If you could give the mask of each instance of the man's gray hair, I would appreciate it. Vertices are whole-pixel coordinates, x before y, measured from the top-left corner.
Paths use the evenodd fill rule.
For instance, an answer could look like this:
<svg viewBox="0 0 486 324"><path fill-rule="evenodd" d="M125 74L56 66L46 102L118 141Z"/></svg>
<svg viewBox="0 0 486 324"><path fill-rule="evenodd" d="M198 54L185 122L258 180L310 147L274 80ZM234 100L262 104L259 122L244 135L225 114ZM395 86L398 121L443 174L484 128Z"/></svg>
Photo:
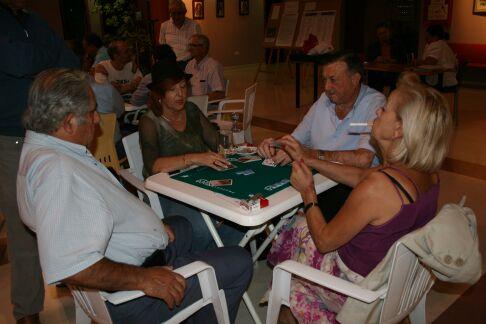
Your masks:
<svg viewBox="0 0 486 324"><path fill-rule="evenodd" d="M171 0L169 4L169 11L173 11L171 10L176 7L179 8L183 8L187 13L187 10L185 4L182 0Z"/></svg>
<svg viewBox="0 0 486 324"><path fill-rule="evenodd" d="M39 133L50 134L58 129L66 116L70 113L78 117L83 117L89 112L89 98L88 94L90 86L88 74L82 71L73 69L61 69L57 68L47 70L40 73L35 79L29 91L28 104L28 108L23 117L23 123L25 128Z"/></svg>
<svg viewBox="0 0 486 324"><path fill-rule="evenodd" d="M206 35L202 34L195 34L191 37L193 37L197 38L202 45L205 49L209 50L210 45L210 41L208 37Z"/></svg>

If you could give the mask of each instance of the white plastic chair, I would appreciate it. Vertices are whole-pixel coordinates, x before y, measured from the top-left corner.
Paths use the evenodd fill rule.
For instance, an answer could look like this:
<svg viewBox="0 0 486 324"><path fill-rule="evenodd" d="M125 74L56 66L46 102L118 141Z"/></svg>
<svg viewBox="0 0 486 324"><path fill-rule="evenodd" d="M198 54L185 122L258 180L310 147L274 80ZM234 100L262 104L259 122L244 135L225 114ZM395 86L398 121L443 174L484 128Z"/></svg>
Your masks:
<svg viewBox="0 0 486 324"><path fill-rule="evenodd" d="M243 120L242 127L244 134L244 141L252 144L251 123L255 99L257 83L256 83L249 87L245 91L245 95L244 99L231 99L219 101L218 110L213 112L209 112L209 115L216 115L216 119L213 121L223 130L230 130L232 125L232 121L222 120L221 118L223 114L242 113L243 115ZM243 109L223 109L226 104L233 104L236 103L243 103Z"/></svg>
<svg viewBox="0 0 486 324"><path fill-rule="evenodd" d="M368 303L374 302L378 299L383 299L383 303L380 318L380 323L398 323L408 315L412 324L419 323L425 323L425 298L435 280L428 269L421 264L415 254L400 242L395 248L391 269L388 280L388 288L378 291L374 291L363 288L355 284L300 263L290 260L284 262L276 266L273 271L272 290L270 294L267 313L267 324L277 323L280 308L282 304L289 306L290 283L292 274L353 298Z"/></svg>
<svg viewBox="0 0 486 324"><path fill-rule="evenodd" d="M143 201L144 197L144 193L148 198L151 207L161 220L164 217L160 202L157 194L145 188L142 171L143 167L143 160L139 142L139 133L135 132L123 138L122 140L129 164L130 168L128 169L123 169L119 170L119 175L125 180L137 189L139 199Z"/></svg>
<svg viewBox="0 0 486 324"><path fill-rule="evenodd" d="M208 116L208 95L202 95L200 96L193 96L187 97L187 99L186 100L195 104L201 111L204 115L204 116Z"/></svg>
<svg viewBox="0 0 486 324"><path fill-rule="evenodd" d="M179 312L170 319L163 323L180 323L205 306L212 303L215 311L218 323L230 323L228 311L224 291L219 289L214 269L209 265L200 261L196 261L173 271L187 278L197 274L202 293L202 298ZM119 304L144 296L143 291L122 291L109 294L109 293L72 286L69 286L75 301L76 311L76 324L88 324L92 321L102 324L111 324L112 322L110 315L104 301L108 301L115 305Z"/></svg>

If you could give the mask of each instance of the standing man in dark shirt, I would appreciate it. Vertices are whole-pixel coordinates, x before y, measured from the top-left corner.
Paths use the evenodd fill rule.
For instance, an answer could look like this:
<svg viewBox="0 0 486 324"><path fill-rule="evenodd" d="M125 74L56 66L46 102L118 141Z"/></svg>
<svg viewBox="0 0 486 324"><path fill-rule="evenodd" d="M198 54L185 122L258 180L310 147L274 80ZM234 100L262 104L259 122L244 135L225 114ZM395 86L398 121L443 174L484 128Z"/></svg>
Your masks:
<svg viewBox="0 0 486 324"><path fill-rule="evenodd" d="M54 67L79 67L79 61L72 51L65 46L63 40L52 31L46 22L37 15L24 9L26 1L16 0L0 0L0 80L0 211L5 216L7 226L9 258L11 263L11 301L13 305L13 314L18 323L39 323L38 313L42 310L44 298L44 285L38 255L35 235L25 227L19 217L16 196L16 177L25 130L21 123L21 116L26 107L28 92L30 86L35 76L43 70Z"/></svg>

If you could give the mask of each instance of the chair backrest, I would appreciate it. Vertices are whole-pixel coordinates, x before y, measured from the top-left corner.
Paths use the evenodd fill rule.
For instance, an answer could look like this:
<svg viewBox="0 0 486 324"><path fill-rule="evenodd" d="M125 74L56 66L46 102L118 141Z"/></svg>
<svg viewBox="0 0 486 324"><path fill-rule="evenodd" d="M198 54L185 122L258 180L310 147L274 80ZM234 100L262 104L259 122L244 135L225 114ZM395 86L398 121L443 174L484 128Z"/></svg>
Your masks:
<svg viewBox="0 0 486 324"><path fill-rule="evenodd" d="M245 95L244 99L245 101L244 105L243 120L243 127L245 139L245 142L252 143L251 124L256 93L257 83L256 83L249 87L245 91Z"/></svg>
<svg viewBox="0 0 486 324"><path fill-rule="evenodd" d="M96 131L95 138L89 148L95 158L105 165L107 168L111 167L117 172L120 168L119 160L116 151L114 140L115 129L116 125L116 113L110 113L108 114L100 114L100 121L99 126Z"/></svg>
<svg viewBox="0 0 486 324"><path fill-rule="evenodd" d="M230 81L227 79L225 79L225 97L228 97L229 93L229 85Z"/></svg>
<svg viewBox="0 0 486 324"><path fill-rule="evenodd" d="M187 99L186 100L195 104L201 111L204 115L204 116L208 116L208 95L202 95L200 96L193 96L187 97Z"/></svg>
<svg viewBox="0 0 486 324"><path fill-rule="evenodd" d="M143 161L142 154L139 141L139 132L135 132L123 138L122 142L124 146L127 157L128 162L133 175L134 175L138 178L143 180Z"/></svg>
<svg viewBox="0 0 486 324"><path fill-rule="evenodd" d="M386 296L384 300L381 315L380 323L398 323L412 311L421 300L424 295L429 291L434 281L430 271L421 264L415 254L404 245L399 242L396 246L391 269L388 281L388 288Z"/></svg>
<svg viewBox="0 0 486 324"><path fill-rule="evenodd" d="M74 298L75 302L93 322L101 324L112 324L111 316L108 311L105 303L100 294L99 290L91 290L69 285L69 288ZM79 316L84 314L76 314L78 322Z"/></svg>

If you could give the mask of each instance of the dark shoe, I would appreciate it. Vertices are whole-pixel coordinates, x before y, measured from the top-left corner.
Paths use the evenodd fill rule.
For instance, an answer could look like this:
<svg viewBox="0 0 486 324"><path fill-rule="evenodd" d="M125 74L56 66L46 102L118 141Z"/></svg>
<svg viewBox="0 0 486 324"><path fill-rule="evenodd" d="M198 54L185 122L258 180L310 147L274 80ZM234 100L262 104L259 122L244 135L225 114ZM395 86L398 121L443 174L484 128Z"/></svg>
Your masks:
<svg viewBox="0 0 486 324"><path fill-rule="evenodd" d="M25 317L18 320L17 319L17 324L41 324L39 317L39 314L34 314Z"/></svg>

